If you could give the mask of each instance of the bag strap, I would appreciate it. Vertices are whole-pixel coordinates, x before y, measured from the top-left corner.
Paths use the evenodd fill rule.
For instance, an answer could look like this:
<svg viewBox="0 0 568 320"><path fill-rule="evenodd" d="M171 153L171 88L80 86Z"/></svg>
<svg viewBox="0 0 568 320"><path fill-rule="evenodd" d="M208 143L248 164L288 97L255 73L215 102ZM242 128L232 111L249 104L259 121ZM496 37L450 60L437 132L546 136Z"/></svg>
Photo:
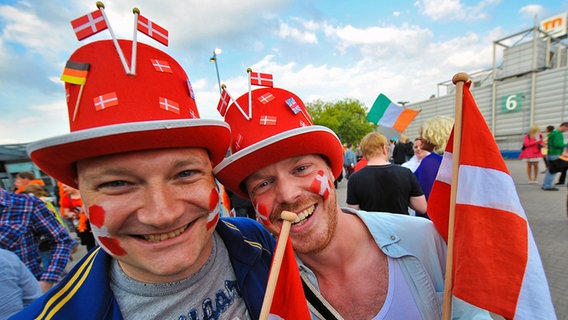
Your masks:
<svg viewBox="0 0 568 320"><path fill-rule="evenodd" d="M315 288L309 281L303 273L301 273L302 283L303 289L311 311L316 314L319 318L327 320L343 320L342 316L335 310Z"/></svg>

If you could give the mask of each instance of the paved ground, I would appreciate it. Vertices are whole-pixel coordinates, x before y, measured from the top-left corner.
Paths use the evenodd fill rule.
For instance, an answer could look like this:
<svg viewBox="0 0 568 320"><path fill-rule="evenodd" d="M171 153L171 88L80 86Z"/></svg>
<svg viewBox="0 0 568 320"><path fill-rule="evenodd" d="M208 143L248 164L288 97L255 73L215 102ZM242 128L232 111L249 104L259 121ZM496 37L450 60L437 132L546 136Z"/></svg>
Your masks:
<svg viewBox="0 0 568 320"><path fill-rule="evenodd" d="M558 320L568 320L568 230L567 201L567 186L558 186L560 191L542 191L539 185L529 184L526 172L526 164L520 160L507 160L506 162L515 183L519 197L524 208L544 266ZM338 186L338 201L345 206L346 190L347 184L345 180ZM539 174L538 180L541 184L545 174ZM540 162L541 172L545 164ZM497 315L495 319L501 319Z"/></svg>
<svg viewBox="0 0 568 320"><path fill-rule="evenodd" d="M507 160L507 164L515 183L519 196L524 208L542 259L549 285L555 309L559 320L568 320L568 232L567 201L567 186L559 186L560 191L542 191L539 185L529 184L525 169L525 163L519 160ZM345 180L338 186L338 201L345 206L346 188ZM74 254L74 261L69 264L68 269L85 254L84 246L79 246L82 248ZM545 174L539 174L539 181L541 182Z"/></svg>

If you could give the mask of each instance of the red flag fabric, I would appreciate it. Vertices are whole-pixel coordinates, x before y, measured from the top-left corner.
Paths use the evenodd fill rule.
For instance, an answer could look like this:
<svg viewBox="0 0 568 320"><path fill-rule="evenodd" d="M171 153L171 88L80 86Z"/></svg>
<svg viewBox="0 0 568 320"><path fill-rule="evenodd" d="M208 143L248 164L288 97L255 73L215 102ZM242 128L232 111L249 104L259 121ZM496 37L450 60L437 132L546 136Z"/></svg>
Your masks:
<svg viewBox="0 0 568 320"><path fill-rule="evenodd" d="M255 72L250 72L250 84L253 85L260 86L273 87L273 75L271 74Z"/></svg>
<svg viewBox="0 0 568 320"><path fill-rule="evenodd" d="M71 21L72 26L78 40L82 40L90 36L95 34L108 28L105 20L100 10L97 10Z"/></svg>
<svg viewBox="0 0 568 320"><path fill-rule="evenodd" d="M169 34L167 30L157 24L153 23L152 21L141 15L138 16L137 30L138 30L166 46L168 46Z"/></svg>
<svg viewBox="0 0 568 320"><path fill-rule="evenodd" d="M227 111L230 101L230 96L227 91L223 87L222 93L220 99L218 103L217 109L221 115L222 116L224 117Z"/></svg>
<svg viewBox="0 0 568 320"><path fill-rule="evenodd" d="M268 319L271 320L310 320L310 315L302 285L290 238L288 238L286 244L284 255L280 270Z"/></svg>
<svg viewBox="0 0 568 320"><path fill-rule="evenodd" d="M483 309L496 313L508 319L556 319L545 274L540 257L512 179L495 141L469 90L470 81L464 87L462 133L454 224L453 273L453 295ZM454 131L452 132L444 154L442 163L428 201L428 214L442 236L447 240L451 190Z"/></svg>

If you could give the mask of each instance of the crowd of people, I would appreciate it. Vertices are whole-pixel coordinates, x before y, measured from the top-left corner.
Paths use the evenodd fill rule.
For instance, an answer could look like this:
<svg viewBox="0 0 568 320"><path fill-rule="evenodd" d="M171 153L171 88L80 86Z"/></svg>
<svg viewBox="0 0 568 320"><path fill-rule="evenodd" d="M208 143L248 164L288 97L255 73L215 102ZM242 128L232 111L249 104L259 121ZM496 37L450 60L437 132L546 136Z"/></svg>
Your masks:
<svg viewBox="0 0 568 320"><path fill-rule="evenodd" d="M58 182L58 192L47 192L44 181L28 171L17 174L13 191L0 189L0 264L14 276L1 278L0 318L25 319L48 318L59 319L259 319L278 234L282 228L281 211L290 211L298 214L289 232L312 319L441 319L447 246L427 216L427 202L454 120L438 116L423 123L418 138L410 141L405 135L393 140L376 131L366 135L355 148L349 141L344 145L330 128L314 125L301 98L287 90L273 87L257 89L236 99L243 105L250 105L250 114L235 106L227 109L224 121L201 119L184 70L174 58L150 45L138 44L138 68L135 76L124 72L122 62L116 59L116 45L110 40L85 44L72 54L69 61L83 61L91 66L86 85L66 83L70 133L30 143L28 153L40 170ZM491 319L488 312L453 297L452 319ZM548 134L548 163L559 157L565 146L557 145L558 133L568 130L568 122ZM104 108L93 108L93 99L108 91L114 91L119 104ZM335 185L341 176L348 181L347 208L339 207ZM66 267L76 246L85 245L87 253L68 271ZM536 181L535 159L543 156L530 153L529 181ZM170 72L157 72L149 58L168 64ZM278 126L269 126L259 118L268 114L278 119ZM527 140L530 145L543 143L536 130ZM234 217L223 215L225 203L231 201ZM164 96L176 102L176 110L163 106ZM547 190L554 176L547 172L543 189ZM289 99L295 100L299 112L290 112ZM122 40L122 46L129 49L133 42Z"/></svg>

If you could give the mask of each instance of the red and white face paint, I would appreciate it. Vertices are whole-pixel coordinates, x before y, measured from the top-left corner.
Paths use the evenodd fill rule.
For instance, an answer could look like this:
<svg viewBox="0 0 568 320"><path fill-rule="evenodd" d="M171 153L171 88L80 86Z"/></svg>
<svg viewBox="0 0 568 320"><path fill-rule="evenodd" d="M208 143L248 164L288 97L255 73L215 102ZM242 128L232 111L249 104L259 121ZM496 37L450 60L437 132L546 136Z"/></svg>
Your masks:
<svg viewBox="0 0 568 320"><path fill-rule="evenodd" d="M265 204L261 203L255 203L254 206L257 216L260 220L264 226L268 226L271 224L269 218L269 213Z"/></svg>
<svg viewBox="0 0 568 320"><path fill-rule="evenodd" d="M221 207L219 191L218 187L212 189L210 194L209 201L209 211L208 220L206 226L207 230L210 230L216 226L220 216Z"/></svg>
<svg viewBox="0 0 568 320"><path fill-rule="evenodd" d="M332 186L332 182L330 180L328 176L323 170L319 170L311 185L310 186L310 191L311 191L318 194L323 197L324 200L327 200L329 198Z"/></svg>
<svg viewBox="0 0 568 320"><path fill-rule="evenodd" d="M92 231L97 241L106 252L112 255L117 256L123 256L127 254L127 253L121 246L118 240L111 237L106 227L104 226L105 216L106 213L103 207L96 205L92 205L87 209L87 213L90 222Z"/></svg>

